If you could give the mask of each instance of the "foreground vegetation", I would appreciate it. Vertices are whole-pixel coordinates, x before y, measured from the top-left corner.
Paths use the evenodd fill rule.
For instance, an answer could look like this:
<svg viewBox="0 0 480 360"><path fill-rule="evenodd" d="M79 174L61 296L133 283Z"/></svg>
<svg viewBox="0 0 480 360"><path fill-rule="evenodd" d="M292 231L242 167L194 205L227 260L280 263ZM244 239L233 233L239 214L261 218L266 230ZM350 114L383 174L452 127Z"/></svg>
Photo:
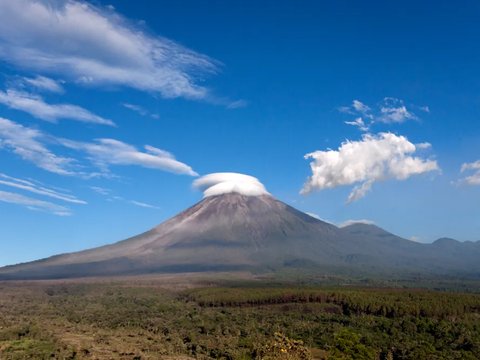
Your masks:
<svg viewBox="0 0 480 360"><path fill-rule="evenodd" d="M174 279L166 281L129 279L121 281L83 282L0 282L0 359L160 359L211 359L411 359L480 359L480 295L428 290L371 288L267 286L263 283L258 284L219 286L214 282L196 282Z"/></svg>

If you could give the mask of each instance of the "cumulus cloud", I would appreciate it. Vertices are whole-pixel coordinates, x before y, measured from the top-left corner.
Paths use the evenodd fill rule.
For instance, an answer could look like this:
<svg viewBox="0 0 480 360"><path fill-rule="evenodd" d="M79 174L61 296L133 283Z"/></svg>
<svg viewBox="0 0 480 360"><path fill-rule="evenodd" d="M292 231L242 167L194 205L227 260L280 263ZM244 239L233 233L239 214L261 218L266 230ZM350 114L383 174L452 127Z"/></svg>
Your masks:
<svg viewBox="0 0 480 360"><path fill-rule="evenodd" d="M229 193L237 193L248 196L268 195L269 194L263 184L256 178L248 175L237 173L213 173L200 177L193 182L193 186L199 190L203 191L204 197L214 196Z"/></svg>
<svg viewBox="0 0 480 360"><path fill-rule="evenodd" d="M40 195L53 198L67 202L78 204L86 204L88 203L70 194L64 193L51 188L46 187L38 183L28 180L20 179L13 177L0 173L0 184L2 185L11 187L34 193Z"/></svg>
<svg viewBox="0 0 480 360"><path fill-rule="evenodd" d="M68 216L72 215L71 211L66 207L49 202L41 200L36 199L15 193L3 191L0 191L0 201L2 202L20 205L24 206L31 210L37 210L49 212L61 216Z"/></svg>
<svg viewBox="0 0 480 360"><path fill-rule="evenodd" d="M4 91L0 91L0 103L10 108L26 112L35 117L47 121L55 122L60 119L69 119L82 122L113 126L115 125L113 121L110 120L97 115L79 106L68 104L49 104L45 102L43 98L37 95L21 91L10 89Z"/></svg>
<svg viewBox="0 0 480 360"><path fill-rule="evenodd" d="M26 127L5 118L0 118L0 149L4 149L12 152L19 156L26 161L33 163L36 166L50 172L62 175L73 175L74 173L71 169L74 162L73 159L57 155L50 151L45 144L47 136L39 130Z"/></svg>
<svg viewBox="0 0 480 360"><path fill-rule="evenodd" d="M480 185L480 160L477 161L469 163L464 163L461 168L461 172L463 173L469 171L473 171L473 174L466 177L461 180L461 182L470 185Z"/></svg>
<svg viewBox="0 0 480 360"><path fill-rule="evenodd" d="M350 219L352 220L347 220L340 224L339 225L340 228L342 228L357 224L374 225L375 225L375 222L371 220L363 219Z"/></svg>
<svg viewBox="0 0 480 360"><path fill-rule="evenodd" d="M87 153L90 160L104 171L108 172L108 165L135 165L154 169L158 169L178 174L183 174L193 176L198 175L191 167L175 159L173 155L165 150L159 149L149 145L144 146L145 152L140 151L133 146L114 139L97 139L92 143L74 141L66 139L57 139L61 144L66 147Z"/></svg>
<svg viewBox="0 0 480 360"><path fill-rule="evenodd" d="M377 135L364 134L361 141L345 141L337 150L317 151L305 155L305 159L314 159L310 164L312 175L308 179L300 193L307 194L315 190L320 190L349 185L356 185L349 196L348 202L355 201L363 197L371 188L374 182L391 179L404 180L414 175L425 173L439 169L437 162L433 160L423 159L412 155L417 150L416 146L405 137L389 133L381 133Z"/></svg>
<svg viewBox="0 0 480 360"><path fill-rule="evenodd" d="M149 34L121 16L111 8L101 8L84 1L62 0L16 0L14 1L0 1L0 58L17 66L33 70L38 73L58 75L77 82L92 85L117 85L160 94L168 98L179 97L202 99L207 97L208 90L196 82L204 75L217 72L218 64L208 57L188 49L170 40Z"/></svg>
<svg viewBox="0 0 480 360"><path fill-rule="evenodd" d="M31 86L40 90L56 93L61 93L65 92L61 84L57 81L47 77L38 75L37 76L32 78L26 77L22 78L23 82Z"/></svg>
<svg viewBox="0 0 480 360"><path fill-rule="evenodd" d="M414 120L419 119L417 115L407 108L403 100L391 97L385 97L376 107L372 108L358 100L353 100L351 106L343 106L338 109L340 112L357 116L354 120L345 121L345 124L351 125L356 127L363 132L369 131L372 124L377 123L384 123L388 124L397 123L402 123L408 120ZM430 112L428 106L423 107L416 107L425 112Z"/></svg>

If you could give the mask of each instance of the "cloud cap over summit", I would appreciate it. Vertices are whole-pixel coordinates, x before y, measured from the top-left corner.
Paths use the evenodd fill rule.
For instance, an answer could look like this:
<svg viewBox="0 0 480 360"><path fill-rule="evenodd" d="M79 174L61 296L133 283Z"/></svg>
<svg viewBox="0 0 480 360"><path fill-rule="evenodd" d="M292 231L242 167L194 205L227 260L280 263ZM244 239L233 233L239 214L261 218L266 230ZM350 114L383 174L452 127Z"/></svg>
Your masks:
<svg viewBox="0 0 480 360"><path fill-rule="evenodd" d="M197 179L193 183L193 187L203 191L204 197L213 196L230 193L237 193L242 195L251 196L269 195L264 185L256 178L252 176L239 173L227 172L223 172L219 173L214 173L203 176Z"/></svg>

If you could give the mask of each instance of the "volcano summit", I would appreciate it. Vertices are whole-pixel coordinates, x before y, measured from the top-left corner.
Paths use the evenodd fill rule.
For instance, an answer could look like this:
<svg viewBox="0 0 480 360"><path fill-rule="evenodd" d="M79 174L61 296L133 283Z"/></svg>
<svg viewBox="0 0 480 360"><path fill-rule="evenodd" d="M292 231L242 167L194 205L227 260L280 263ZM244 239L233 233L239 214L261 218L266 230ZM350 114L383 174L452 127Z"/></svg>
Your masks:
<svg viewBox="0 0 480 360"><path fill-rule="evenodd" d="M232 173L217 173L198 178L193 185L204 191L204 199L198 203L147 232L113 244L79 252L59 255L37 261L0 268L0 279L36 279L177 272L254 270L259 271L271 271L293 267L307 267L332 273L336 271L365 271L371 273L397 271L422 273L476 275L480 274L480 243L439 240L431 244L421 244L395 236L373 225L355 224L341 228L312 217L274 198L255 177Z"/></svg>

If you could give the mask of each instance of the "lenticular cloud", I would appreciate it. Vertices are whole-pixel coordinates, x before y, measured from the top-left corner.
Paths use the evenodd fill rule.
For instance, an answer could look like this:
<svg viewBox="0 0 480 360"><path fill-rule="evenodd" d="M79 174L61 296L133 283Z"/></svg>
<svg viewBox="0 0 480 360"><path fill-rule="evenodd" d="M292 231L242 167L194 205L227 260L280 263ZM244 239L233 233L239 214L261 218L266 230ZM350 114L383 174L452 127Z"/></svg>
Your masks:
<svg viewBox="0 0 480 360"><path fill-rule="evenodd" d="M406 137L388 133L381 133L377 135L365 134L361 141L345 141L337 150L317 151L305 155L305 159L314 159L310 164L312 175L307 180L301 192L307 194L314 190L320 190L347 185L356 185L349 196L348 202L356 201L364 196L371 188L374 182L391 179L404 180L415 175L440 169L436 161L413 156L417 150L417 146L409 141ZM425 146L418 146L419 149Z"/></svg>
<svg viewBox="0 0 480 360"><path fill-rule="evenodd" d="M205 197L214 196L229 193L237 193L248 196L268 195L269 194L263 184L256 178L248 175L237 173L213 173L201 177L193 182L193 186L198 189L203 191Z"/></svg>

